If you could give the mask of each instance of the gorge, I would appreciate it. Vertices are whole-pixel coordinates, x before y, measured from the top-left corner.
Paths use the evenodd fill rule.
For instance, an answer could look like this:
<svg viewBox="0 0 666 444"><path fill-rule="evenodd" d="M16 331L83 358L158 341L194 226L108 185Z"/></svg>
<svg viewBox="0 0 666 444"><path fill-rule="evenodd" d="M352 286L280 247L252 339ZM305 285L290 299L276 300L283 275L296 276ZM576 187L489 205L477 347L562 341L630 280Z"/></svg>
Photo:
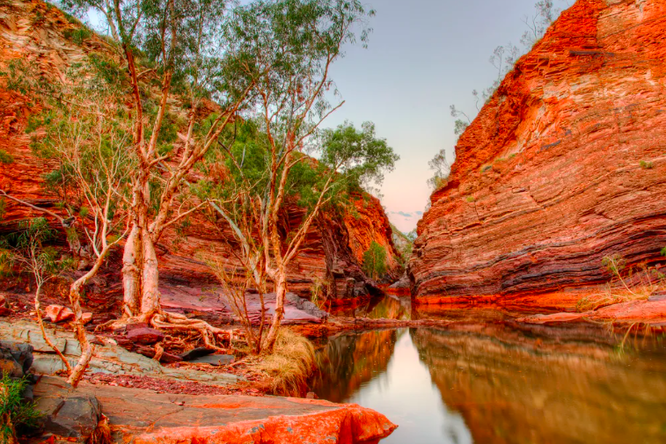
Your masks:
<svg viewBox="0 0 666 444"><path fill-rule="evenodd" d="M0 369L12 377L0 383L0 401L15 380L30 386L44 421L18 442L107 444L113 442L188 444L254 442L369 444L400 443L665 442L664 399L666 395L666 111L666 3L662 0L577 0L557 18L526 55L521 56L458 140L450 173L432 193L414 240L394 227L381 200L365 190L335 188L299 243L294 241L312 211L326 159L307 150L322 142L317 137L289 145L291 117L275 119L285 128L285 143L308 168L306 185L286 196L269 237L257 226L245 227L267 259L264 270L275 271L270 261L299 245L287 268L284 314L275 347L258 352L250 341L250 332L266 333L269 318L279 311L277 278L267 276L265 292L253 277L237 227L204 204L209 195L186 192L212 189L234 178L231 163L204 158L186 174L174 201L184 205L194 198L191 216L168 227L155 245L161 311L189 323L204 321L218 332L212 345L202 333L128 316L123 299L124 248L128 227L107 236L120 244L110 251L97 276L83 287L80 314L67 297L67 285L91 268L89 257L99 220L89 214L81 190L55 183L50 173L66 171L65 159L41 155L38 144L47 134L48 108L25 84L48 83L52 97L67 109L71 70L100 58L126 72L134 50L141 70L134 92L126 83L118 97L131 116L142 102L149 110L162 90L158 77L169 65L148 58L150 40L124 46L43 0L0 0ZM222 100L205 99L197 110L178 89L164 95L173 142L160 153L149 195L178 163L176 157L190 148L189 134L220 114ZM37 246L69 267L46 280L39 305L35 293L42 289L23 262L8 260L31 221L44 217L55 235ZM305 30L290 7L339 4L341 0L271 0L265 4L279 7L276 38ZM71 386L62 378L83 352L81 335L72 332L83 319L85 336L95 348L80 386ZM288 81L284 93L297 111L312 78L329 69L326 57L295 86ZM281 186L275 182L253 195L271 169L258 181L232 196L268 214L263 198ZM241 125L252 120L237 112L231 148L221 138L216 149L230 157ZM263 90L242 111L252 117L270 95ZM267 83L291 74L291 64L279 60ZM253 161L247 143L236 166L242 177ZM277 173L290 161L276 162L266 150L259 156ZM110 218L132 211L132 204L119 205ZM277 146L266 133L250 142ZM180 117L200 114L190 130ZM331 177L355 172L359 160ZM259 30L266 23L240 15ZM74 252L72 232L78 230L80 243ZM30 390L18 398L30 406ZM276 117L289 106L274 106ZM123 113L107 113L108 122ZM320 88L335 90L332 81Z"/></svg>

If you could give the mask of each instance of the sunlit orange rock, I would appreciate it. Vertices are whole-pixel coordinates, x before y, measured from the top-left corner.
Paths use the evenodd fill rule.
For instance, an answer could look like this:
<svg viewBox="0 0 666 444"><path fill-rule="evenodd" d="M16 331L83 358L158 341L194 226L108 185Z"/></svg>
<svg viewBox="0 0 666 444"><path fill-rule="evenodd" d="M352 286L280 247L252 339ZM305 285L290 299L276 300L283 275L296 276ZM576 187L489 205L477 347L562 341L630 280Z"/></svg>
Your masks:
<svg viewBox="0 0 666 444"><path fill-rule="evenodd" d="M59 323L64 322L70 320L74 318L74 313L70 309L63 306L57 305L51 305L45 308L45 315L47 319L54 323Z"/></svg>
<svg viewBox="0 0 666 444"><path fill-rule="evenodd" d="M234 443L275 444L326 444L330 443L349 444L366 444L375 443L391 434L397 427L382 414L360 406L336 404L327 401L294 398L238 396L205 394L193 395L154 392L150 390L83 383L73 390L61 378L43 377L35 387L35 396L39 407L58 404L68 397L94 396L98 401L118 442L173 444L229 444Z"/></svg>
<svg viewBox="0 0 666 444"><path fill-rule="evenodd" d="M510 294L552 291L604 282L611 277L602 264L604 256L621 255L629 265L663 260L659 252L666 244L666 68L666 2L659 0L628 1L580 0L557 20L540 42L521 59L458 142L455 161L447 184L431 195L431 207L418 226L418 235L410 265L413 294L417 303L439 302L440 298L483 295L506 299ZM533 294L533 305L539 305L541 294Z"/></svg>

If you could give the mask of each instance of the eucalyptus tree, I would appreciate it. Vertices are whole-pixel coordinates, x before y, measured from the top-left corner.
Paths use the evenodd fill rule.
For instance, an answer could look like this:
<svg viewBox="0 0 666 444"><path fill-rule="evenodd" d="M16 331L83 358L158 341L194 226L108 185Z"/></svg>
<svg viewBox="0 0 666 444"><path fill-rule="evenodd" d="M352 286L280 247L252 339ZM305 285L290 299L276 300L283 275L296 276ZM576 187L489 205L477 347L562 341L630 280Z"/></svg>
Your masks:
<svg viewBox="0 0 666 444"><path fill-rule="evenodd" d="M137 167L131 179L132 196L129 207L130 231L124 248L122 273L123 279L125 320L136 319L164 328L199 329L208 345L214 346L215 335L223 332L199 321L191 321L182 316L162 312L159 301L159 275L155 245L165 231L203 206L206 202L198 202L189 195L189 177L241 108L253 86L253 79L247 76L236 76L239 67L251 63L242 53L233 51L224 35L224 27L228 19L228 2L216 0L66 0L66 6L79 13L92 8L100 11L122 51L132 103L130 110L133 121L132 137L129 148L136 159ZM177 140L167 140L175 131Z"/></svg>
<svg viewBox="0 0 666 444"><path fill-rule="evenodd" d="M61 257L57 249L45 245L56 238L56 232L49 227L48 221L41 217L20 223L18 231L0 238L0 275L10 275L16 267L31 274L35 282L34 305L39 326L43 337L48 346L59 356L69 374L72 372L72 367L61 351L56 347L46 333L41 312L41 295L45 284L56 277L69 266L69 262Z"/></svg>
<svg viewBox="0 0 666 444"><path fill-rule="evenodd" d="M9 80L17 84L39 104L42 111L32 116L27 131L31 135L33 151L41 157L57 161L58 168L46 175L46 184L52 181L65 184L71 191L58 196L64 200L58 203L72 216L65 218L52 211L32 204L0 190L3 197L57 219L65 229L68 240L79 247L72 251L73 258L85 272L72 280L69 286L68 299L75 316L73 323L76 337L81 347L81 357L74 368L59 353L69 374L69 381L74 387L78 384L92 356L94 350L86 335L81 304L81 295L84 287L98 274L109 254L126 237L130 176L137 164L127 146L131 138L131 126L118 96L118 80L111 76L108 62L92 57L66 71L64 83L55 84L41 77L29 65L13 72L17 75L24 74L20 80L11 75ZM39 219L18 234L17 245L26 252L21 256L15 252L14 257L26 257L20 263L34 275L37 286L35 305L39 319L40 313L39 294L49 268L47 253L54 250L41 249L43 241L54 234L44 226L46 219ZM78 239L79 234L83 235L83 243ZM45 340L49 341L42 327Z"/></svg>
<svg viewBox="0 0 666 444"><path fill-rule="evenodd" d="M375 11L365 9L359 0L285 0L261 1L237 9L230 30L230 43L249 54L253 63L242 66L244 74L255 80L256 99L253 104L259 117L266 148L265 180L262 185L252 184L248 198L258 219L256 224L265 273L272 282L276 293L275 313L263 347L270 350L274 345L284 312L284 302L287 289L287 267L299 251L307 232L321 209L330 199L329 193L334 187L335 175L350 158L330 156L329 173L323 175L324 179L310 189L310 209L299 226L285 235L281 232L279 220L284 209L294 171L310 159L305 154L313 154L321 147L316 143L315 135L323 121L342 105L343 101L329 102L329 96L336 96L337 90L329 75L332 64L343 56L343 46L359 41L365 46L368 35L367 20ZM222 212L224 218L233 226L233 220ZM233 163L243 169L237 158Z"/></svg>
<svg viewBox="0 0 666 444"><path fill-rule="evenodd" d="M90 267L70 284L68 295L69 302L75 316L74 323L76 336L81 346L81 356L76 366L70 370L68 381L73 387L77 385L86 369L94 350L86 336L81 305L81 294L83 289L99 272L113 248L123 241L128 233L127 210L129 203L129 178L136 164L126 149L130 135L120 119L108 119L117 104L114 98L104 100L102 95L94 94L83 107L68 108L49 117L55 123L46 126L47 134L40 142L41 148L47 155L60 157L64 162L69 180L73 183L77 190L76 196L79 202L79 229L84 233L92 262Z"/></svg>
<svg viewBox="0 0 666 444"><path fill-rule="evenodd" d="M251 284L258 290L262 299L271 282L276 294L275 311L265 338L263 311L257 333L252 331L249 322L244 322L247 336L256 352L272 349L284 311L284 299L288 289L287 270L289 265L298 254L309 231L318 221L322 211L348 210L365 186L380 182L385 171L391 170L398 157L384 139L377 138L373 123L364 123L360 131L348 122L336 128L323 130L309 136L313 139L295 146L290 156L276 167L274 163L287 154L286 146L271 143L266 121L245 124L225 154L226 178L216 187L210 183L206 190L212 206L224 222L230 226L238 246L234 253L242 268L240 279L235 279L241 286L241 291L230 291L238 308L244 308L244 288ZM213 267L227 286L237 276L223 271L223 265L218 260ZM303 209L304 213L296 225L288 215L290 205ZM237 310L240 315L248 315L247 310Z"/></svg>

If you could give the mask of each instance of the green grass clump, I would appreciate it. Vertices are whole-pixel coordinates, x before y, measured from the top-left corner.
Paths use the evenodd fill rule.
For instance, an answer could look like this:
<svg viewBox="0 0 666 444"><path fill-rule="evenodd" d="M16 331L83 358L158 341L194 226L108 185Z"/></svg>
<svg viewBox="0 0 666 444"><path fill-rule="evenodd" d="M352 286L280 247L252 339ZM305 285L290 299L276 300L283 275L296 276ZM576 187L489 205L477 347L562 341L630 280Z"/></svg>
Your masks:
<svg viewBox="0 0 666 444"><path fill-rule="evenodd" d="M0 163L6 164L10 164L14 162L14 158L8 153L4 150L0 150Z"/></svg>
<svg viewBox="0 0 666 444"><path fill-rule="evenodd" d="M81 27L77 29L68 29L64 31L64 37L79 46L82 46L84 42L92 37L92 32L84 27Z"/></svg>
<svg viewBox="0 0 666 444"><path fill-rule="evenodd" d="M648 161L641 160L640 163L640 167L643 169L652 169L654 166L652 162Z"/></svg>
<svg viewBox="0 0 666 444"><path fill-rule="evenodd" d="M16 434L28 430L37 426L37 423L41 415L35 408L34 402L26 402L23 398L23 394L28 383L25 378L17 379L10 378L8 374L3 372L3 376L0 382L0 442L15 442Z"/></svg>

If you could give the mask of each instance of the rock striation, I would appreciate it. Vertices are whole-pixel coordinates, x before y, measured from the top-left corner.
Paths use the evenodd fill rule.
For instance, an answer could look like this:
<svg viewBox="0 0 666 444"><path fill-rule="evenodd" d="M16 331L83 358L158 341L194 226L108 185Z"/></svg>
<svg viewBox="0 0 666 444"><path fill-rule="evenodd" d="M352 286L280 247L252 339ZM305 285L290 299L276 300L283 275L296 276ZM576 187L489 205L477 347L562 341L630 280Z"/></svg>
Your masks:
<svg viewBox="0 0 666 444"><path fill-rule="evenodd" d="M511 294L554 290L603 282L611 277L602 265L602 258L619 254L630 265L658 262L666 239L666 3L662 0L579 0L560 17L529 53L521 58L458 142L455 160L447 183L431 195L431 207L420 222L409 270L416 303L434 303L452 297L484 295L501 299Z"/></svg>
<svg viewBox="0 0 666 444"><path fill-rule="evenodd" d="M309 295L313 284L329 289L330 296L338 302L375 292L378 287L362 272L362 256L373 240L386 248L388 265L392 274L398 275L398 253L392 242L390 225L379 201L369 194L355 196L355 214L325 214L316 226L310 230L301 252L293 262L290 271L290 289L302 295ZM8 71L12 61L20 59L34 67L40 74L58 81L71 65L85 61L88 55L98 52L113 53L109 43L92 32L79 42L70 36L82 27L79 23L56 8L39 0L17 0L0 3L0 71ZM46 189L44 175L58 167L57 163L34 156L30 146L30 137L26 132L30 116L37 112L29 98L8 87L4 77L0 77L0 179L0 189L15 197L64 217L69 216L59 209L57 194ZM217 252L223 256L230 257L233 246L231 231L217 226L201 217L195 217L190 226L178 233L174 230L165 234L157 248L163 292L168 293L185 287L196 288L215 282L215 278L201 257L201 253ZM0 196L0 234L16 231L21 221L46 214L28 208ZM287 226L299 223L305 212L295 204L288 209L283 222ZM113 284L118 279L110 279L100 289L107 293L120 292L120 286ZM66 245L64 229L58 221L49 215L49 222L60 232L62 245ZM113 257L109 260L115 274L119 272L120 261ZM209 297L199 293L196 297Z"/></svg>

